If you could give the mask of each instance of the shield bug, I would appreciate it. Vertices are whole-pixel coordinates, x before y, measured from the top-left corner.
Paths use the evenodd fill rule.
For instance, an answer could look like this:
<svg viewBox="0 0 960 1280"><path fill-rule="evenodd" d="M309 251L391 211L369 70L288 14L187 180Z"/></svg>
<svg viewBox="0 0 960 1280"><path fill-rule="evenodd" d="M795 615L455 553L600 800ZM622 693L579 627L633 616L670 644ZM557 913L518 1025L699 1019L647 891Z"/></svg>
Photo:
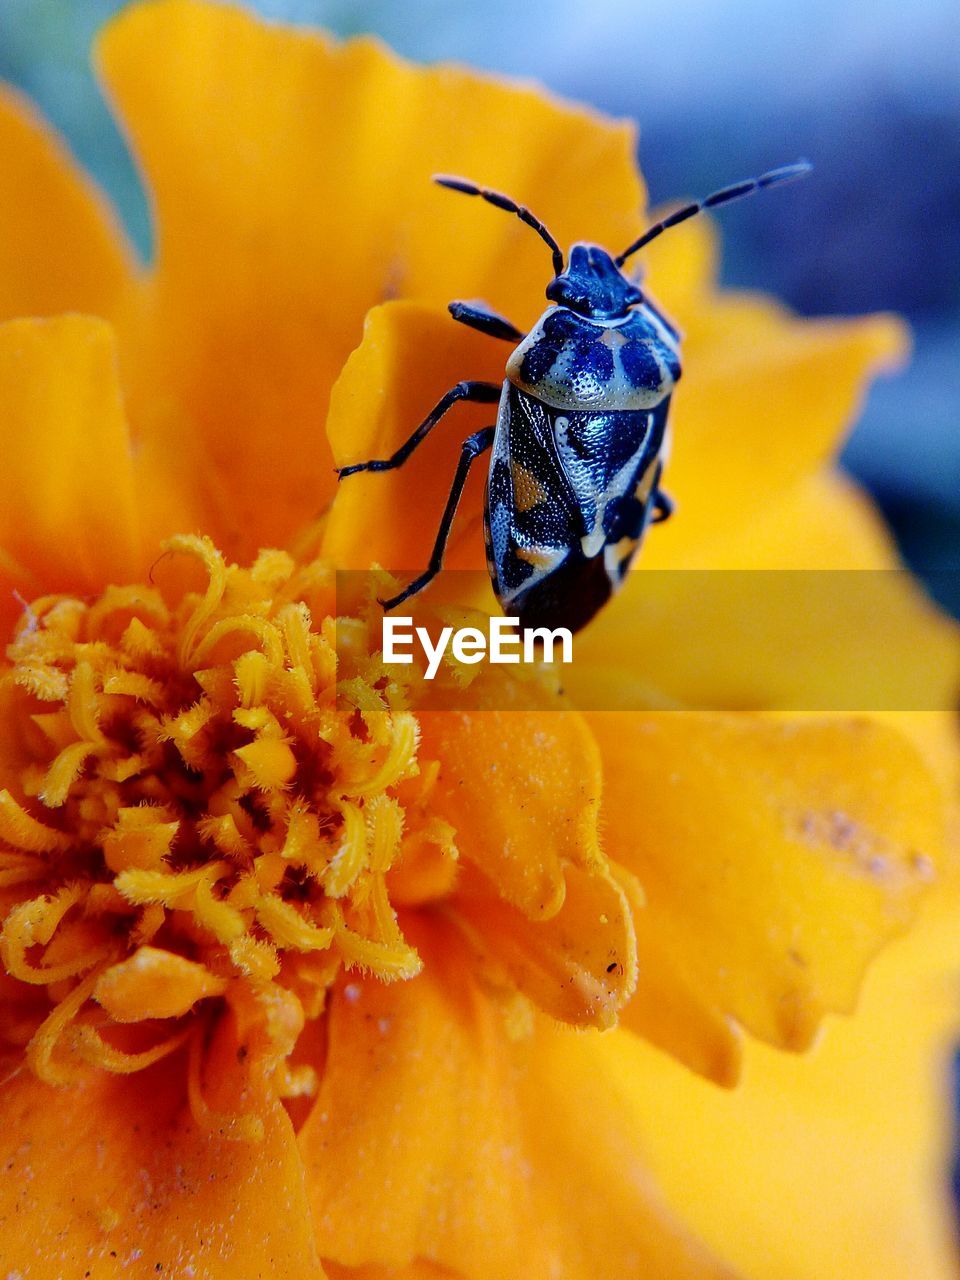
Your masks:
<svg viewBox="0 0 960 1280"><path fill-rule="evenodd" d="M340 479L361 471L383 471L401 466L449 410L460 401L498 404L497 421L466 438L427 569L383 607L390 611L423 589L440 571L447 540L470 469L479 456L491 452L485 508L487 562L495 594L505 613L519 618L522 627L564 627L573 632L587 624L622 583L649 524L667 519L673 508L660 483L668 445L668 415L672 393L681 373L679 332L636 281L622 272L628 258L672 227L701 212L804 175L811 166L802 161L729 186L682 207L654 224L615 257L593 243L574 243L566 260L554 236L530 210L508 197L458 177L436 176L434 182L457 193L477 197L521 219L550 248L554 274L545 291L550 305L527 335L482 302L453 301L448 307L453 319L485 334L514 344L502 384L464 380L448 391L393 456L341 467Z"/></svg>

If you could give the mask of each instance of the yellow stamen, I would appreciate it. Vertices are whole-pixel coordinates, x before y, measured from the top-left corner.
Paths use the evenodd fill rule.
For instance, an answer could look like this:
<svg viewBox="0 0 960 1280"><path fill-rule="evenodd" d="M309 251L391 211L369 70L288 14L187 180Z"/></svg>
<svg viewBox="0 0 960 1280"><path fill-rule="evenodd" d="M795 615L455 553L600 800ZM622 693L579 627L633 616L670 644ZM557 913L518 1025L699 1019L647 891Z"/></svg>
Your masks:
<svg viewBox="0 0 960 1280"><path fill-rule="evenodd" d="M115 826L102 833L102 845L104 860L109 868L118 873L130 869L157 869L169 854L180 825L178 821L164 822L155 808L144 806L119 809Z"/></svg>
<svg viewBox="0 0 960 1280"><path fill-rule="evenodd" d="M0 791L0 839L25 852L48 853L68 848L71 842L66 835L48 827L27 813L5 789Z"/></svg>
<svg viewBox="0 0 960 1280"><path fill-rule="evenodd" d="M59 1040L92 993L98 976L96 971L83 980L65 997L59 1002L33 1035L26 1049L26 1062L38 1077L51 1084L67 1084L77 1078L75 1065L62 1065L54 1062L53 1055Z"/></svg>
<svg viewBox="0 0 960 1280"><path fill-rule="evenodd" d="M31 855L16 852L0 851L0 888L11 887L43 878L47 865L39 858Z"/></svg>
<svg viewBox="0 0 960 1280"><path fill-rule="evenodd" d="M198 603L189 617L183 630L177 651L180 666L185 669L190 661L198 632L215 611L223 597L227 582L226 567L222 557L209 538L190 535L180 535L169 540L165 550L192 555L199 559L208 573L208 587L203 599Z"/></svg>
<svg viewBox="0 0 960 1280"><path fill-rule="evenodd" d="M19 1034L30 1068L47 1080L64 1083L91 1067L123 1073L141 1070L191 1040L190 1104L201 1124L236 1137L256 1137L254 1118L221 1116L205 1102L200 1061L210 1026L225 1002L255 1028L244 1033L253 1071L282 1097L310 1093L317 1085L311 1070L286 1063L305 1019L321 1016L329 987L343 967L360 967L388 982L416 975L421 960L403 936L388 890L388 875L408 854L444 860L454 836L422 803L437 774L436 762L418 760L419 728L406 695L366 647L380 614L372 600L370 619L335 619L334 577L326 565L297 566L287 553L266 550L249 570L229 565L206 537L172 538L165 551L197 560L207 574L206 586L173 602L147 586L112 587L92 603L57 596L38 601L7 652L10 665L0 671L0 714L15 717L0 733L25 746L18 780L0 793L0 884L8 896L0 939L0 958L9 976L51 1002ZM174 1019L150 1047L128 1051L119 1026Z"/></svg>
<svg viewBox="0 0 960 1280"><path fill-rule="evenodd" d="M292 779L297 767L296 757L287 743L266 738L262 738L236 750L236 754L249 770L255 786L264 791L268 791L284 786Z"/></svg>
<svg viewBox="0 0 960 1280"><path fill-rule="evenodd" d="M106 1043L95 1029L87 1024L72 1027L70 1038L71 1047L80 1058L91 1065L117 1074L130 1074L142 1070L174 1052L187 1041L192 1029L189 1025L147 1050L137 1053L126 1053Z"/></svg>
<svg viewBox="0 0 960 1280"><path fill-rule="evenodd" d="M384 873L392 864L398 852L403 830L403 810L394 798L382 793L367 802L366 811L370 841L370 854L369 859L371 871Z"/></svg>
<svg viewBox="0 0 960 1280"><path fill-rule="evenodd" d="M340 898L346 893L365 865L367 853L367 831L362 812L356 804L344 803L341 807L344 826L340 845L327 867L324 877L324 885L331 897Z"/></svg>
<svg viewBox="0 0 960 1280"><path fill-rule="evenodd" d="M335 932L333 928L320 928L307 919L290 904L273 895L268 895L259 899L255 909L258 920L279 946L300 951L324 950L331 945Z"/></svg>
<svg viewBox="0 0 960 1280"><path fill-rule="evenodd" d="M67 886L53 897L31 899L13 908L6 917L0 937L0 956L8 973L22 981L34 984L45 985L61 981L92 967L104 955L104 949L79 955L62 963L50 965L33 965L26 958L26 952L35 946L47 946L67 912L81 900L84 892L80 885Z"/></svg>

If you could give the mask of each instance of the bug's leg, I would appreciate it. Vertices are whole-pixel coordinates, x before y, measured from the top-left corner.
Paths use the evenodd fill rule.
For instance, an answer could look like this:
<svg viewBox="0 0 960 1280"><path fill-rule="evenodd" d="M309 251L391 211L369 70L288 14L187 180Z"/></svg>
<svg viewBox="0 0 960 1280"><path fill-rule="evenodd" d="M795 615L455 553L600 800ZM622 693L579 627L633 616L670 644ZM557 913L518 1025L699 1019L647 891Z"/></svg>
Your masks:
<svg viewBox="0 0 960 1280"><path fill-rule="evenodd" d="M517 343L524 337L523 332L502 316L495 312L484 303L479 301L453 301L447 307L453 319L486 335Z"/></svg>
<svg viewBox="0 0 960 1280"><path fill-rule="evenodd" d="M495 428L490 426L468 437L462 444L460 458L440 524L427 570L413 581L398 595L388 600L380 602L385 611L390 611L409 598L418 593L439 573L454 518L473 462L490 448L493 442Z"/></svg>
<svg viewBox="0 0 960 1280"><path fill-rule="evenodd" d="M402 446L387 459L376 459L349 465L338 469L339 480L361 471L384 471L400 467L456 402L464 401L482 403L497 403L501 397L502 387L485 381L462 381L448 391Z"/></svg>
<svg viewBox="0 0 960 1280"><path fill-rule="evenodd" d="M656 524L666 521L673 513L675 509L675 501L667 494L657 487L652 497L653 513L651 523Z"/></svg>

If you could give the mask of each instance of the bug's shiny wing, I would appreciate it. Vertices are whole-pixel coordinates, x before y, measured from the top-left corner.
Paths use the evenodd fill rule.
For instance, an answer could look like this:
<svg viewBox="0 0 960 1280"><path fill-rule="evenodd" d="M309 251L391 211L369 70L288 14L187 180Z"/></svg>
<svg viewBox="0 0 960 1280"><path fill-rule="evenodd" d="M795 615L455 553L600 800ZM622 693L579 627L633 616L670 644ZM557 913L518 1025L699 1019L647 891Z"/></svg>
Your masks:
<svg viewBox="0 0 960 1280"><path fill-rule="evenodd" d="M586 623L619 585L644 533L659 470L669 400L652 410L610 413L559 411L507 384L500 410L488 492L488 561L497 595L506 609L528 625L568 626L573 631Z"/></svg>
<svg viewBox="0 0 960 1280"><path fill-rule="evenodd" d="M569 530L578 522L578 504L558 457L550 417L541 402L518 391L508 381L501 401L491 462L487 500L487 560L497 596L508 609L518 596L558 569L570 552Z"/></svg>

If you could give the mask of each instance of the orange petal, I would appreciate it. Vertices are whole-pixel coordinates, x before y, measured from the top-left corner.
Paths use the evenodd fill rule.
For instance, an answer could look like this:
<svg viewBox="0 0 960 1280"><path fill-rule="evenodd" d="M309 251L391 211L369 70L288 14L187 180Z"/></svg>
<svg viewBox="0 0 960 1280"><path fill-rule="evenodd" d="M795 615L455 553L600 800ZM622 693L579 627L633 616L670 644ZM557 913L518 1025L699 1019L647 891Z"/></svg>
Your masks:
<svg viewBox="0 0 960 1280"><path fill-rule="evenodd" d="M757 708L806 710L943 711L953 706L960 679L960 647L956 625L937 612L908 571L899 568L888 534L866 498L848 482L827 472L808 477L765 514L718 537L710 568L631 574L621 595L575 643L575 660L564 681L579 707L649 706L654 692L665 702L700 708Z"/></svg>
<svg viewBox="0 0 960 1280"><path fill-rule="evenodd" d="M102 196L76 166L61 140L37 118L29 105L9 88L0 87L0 153L3 157L3 181L0 185L0 318L50 315L65 311L81 311L114 318L132 279L133 260L118 224Z"/></svg>
<svg viewBox="0 0 960 1280"><path fill-rule="evenodd" d="M476 1280L537 1280L560 1273L568 1280L621 1280L628 1276L706 1277L723 1274L670 1217L662 1214L658 1192L646 1175L623 1093L610 1089L605 1067L605 1038L541 1029L533 1038L510 1042L496 1007L468 983L469 960L455 936L437 926L417 931L417 947L428 960L423 975L391 987L369 980L339 986L331 1007L328 1059L317 1103L299 1135L312 1196L321 1255L350 1266L376 1262L385 1267L402 1267L415 1258L427 1259Z"/></svg>
<svg viewBox="0 0 960 1280"><path fill-rule="evenodd" d="M346 1267L324 1260L326 1270L330 1280L460 1280L464 1272L456 1272L422 1260L416 1260L409 1265L398 1268L377 1266Z"/></svg>
<svg viewBox="0 0 960 1280"><path fill-rule="evenodd" d="M611 871L567 866L564 877L565 902L553 918L533 922L494 894L464 880L459 887L456 914L479 950L478 964L483 965L490 958L505 969L509 982L540 1009L562 1022L604 1028L612 1026L634 990L637 979L635 931L629 901Z"/></svg>
<svg viewBox="0 0 960 1280"><path fill-rule="evenodd" d="M196 450L205 462L210 532L237 557L286 540L320 511L334 491L332 460L321 431L330 389L371 305L397 294L426 297L437 303L484 293L521 323L531 322L551 272L548 250L515 219L432 186L431 173L458 168L536 204L563 240L591 236L618 246L633 232L641 200L632 127L565 106L534 92L452 68L414 69L368 39L337 46L317 35L271 26L236 8L181 0L131 7L107 29L100 46L100 67L145 170L157 219L157 269L144 320L149 332L132 391L135 421L158 384L172 409L163 424L170 449ZM536 139L536 145L503 145L505 139Z"/></svg>
<svg viewBox="0 0 960 1280"><path fill-rule="evenodd" d="M54 319L10 321L0 326L0 398L4 427L4 460L0 475L0 547L33 576L24 580L15 575L11 585L30 595L40 583L45 591L96 591L108 580L126 580L135 568L139 554L139 529L130 438L123 412L112 332L106 323L89 317L69 316Z"/></svg>
<svg viewBox="0 0 960 1280"><path fill-rule="evenodd" d="M861 570L898 568L901 564L892 535L865 491L830 465L803 477L799 483L777 494L775 503L760 511L754 511L748 502L739 512L739 518L718 532L709 549L704 548L704 566L713 569L817 570L830 569Z"/></svg>
<svg viewBox="0 0 960 1280"><path fill-rule="evenodd" d="M195 1275L211 1279L285 1275L294 1280L323 1280L314 1249L302 1171L289 1120L278 1103L264 1109L265 1138L260 1143L231 1141L198 1129L184 1103L184 1062L179 1054L133 1077L97 1073L81 1086L56 1091L24 1071L0 1090L0 1152L7 1175L0 1186L0 1228L4 1268L26 1280L50 1280L87 1274L155 1280L158 1275ZM236 1057L221 1062L220 1105L241 1106Z"/></svg>
<svg viewBox="0 0 960 1280"><path fill-rule="evenodd" d="M651 536L643 554L646 567L711 567L718 562L711 548L732 529L749 529L778 502L781 494L831 457L856 417L868 375L901 357L906 342L901 326L891 317L880 316L854 321L795 319L773 302L747 295L713 295L680 321L687 330L683 348L684 374L672 408L674 447L664 482L677 503L677 515Z"/></svg>
<svg viewBox="0 0 960 1280"><path fill-rule="evenodd" d="M524 1129L539 1203L538 1220L560 1218L553 1258L570 1259L565 1275L617 1279L629 1276L695 1277L735 1277L717 1255L705 1250L682 1213L667 1218L663 1196L647 1167L642 1134L657 1114L660 1100L650 1093L642 1097L635 1081L622 1078L610 1054L622 1032L565 1034L552 1028L542 1031L523 1080ZM644 1125L639 1124L638 1102L643 1111Z"/></svg>
<svg viewBox="0 0 960 1280"><path fill-rule="evenodd" d="M808 1047L825 1012L852 1010L866 965L883 943L912 919L918 889L931 877L943 843L943 796L911 744L889 726L864 719L780 720L758 716L681 713L638 715L611 713L588 717L604 758L604 828L607 853L636 874L647 894L647 907L637 921L641 966L649 933L652 956L669 955L673 967L654 973L666 988L668 1007L691 988L713 1007L712 1021L703 1027L703 1043L691 1045L691 1027L673 1042L670 1022L659 1020L655 980L642 987L633 1022L700 1070L717 1051L716 1017L730 1016L770 1043L794 1050ZM680 992L670 990L673 969L680 978Z"/></svg>
<svg viewBox="0 0 960 1280"><path fill-rule="evenodd" d="M460 855L478 867L495 886L499 894L532 919L548 919L558 911L564 899L564 864L574 864L590 870L602 861L596 836L601 786L600 760L591 736L579 714L563 712L484 711L476 713L430 712L421 714L421 752L424 758L439 758L442 770L430 803L436 813L454 826Z"/></svg>
<svg viewBox="0 0 960 1280"><path fill-rule="evenodd" d="M366 318L361 345L351 354L333 390L327 424L328 437L338 466L392 455L448 391L464 378L502 383L508 348L453 322L445 308L410 302L392 302L373 309ZM373 562L392 570L422 570L428 560L465 437L496 420L497 405L459 405L435 428L432 436L396 471L349 476L339 486L324 531L322 554L344 568L367 569ZM479 460L463 497L446 562L446 568L482 568L485 559L480 520L488 459Z"/></svg>
<svg viewBox="0 0 960 1280"><path fill-rule="evenodd" d="M718 1084L733 1088L740 1079L743 1055L743 1036L738 1026L714 999L712 992L701 989L697 974L690 972L682 950L667 932L650 925L648 916L637 918L638 983L632 999L620 1012L619 1022L673 1056L692 1070Z"/></svg>
<svg viewBox="0 0 960 1280"><path fill-rule="evenodd" d="M636 951L630 905L598 846L597 823L602 781L595 743L578 714L554 710L546 712L427 712L420 714L422 755L441 761L440 775L430 801L435 812L454 827L461 858L483 872L483 878L462 876L456 909L474 935L478 946L505 968L510 980L541 1009L566 1022L609 1026L637 981Z"/></svg>
<svg viewBox="0 0 960 1280"><path fill-rule="evenodd" d="M744 1080L736 1092L721 1092L620 1032L608 1037L619 1078L633 1090L645 1147L676 1211L704 1234L720 1255L751 1280L816 1280L839 1275L846 1280L953 1280L957 1273L957 1228L949 1181L955 1130L950 1064L957 1038L956 979L960 958L956 896L939 904L937 913L890 947L872 967L856 1017L829 1023L814 1050L799 1060L754 1043L747 1044Z"/></svg>

